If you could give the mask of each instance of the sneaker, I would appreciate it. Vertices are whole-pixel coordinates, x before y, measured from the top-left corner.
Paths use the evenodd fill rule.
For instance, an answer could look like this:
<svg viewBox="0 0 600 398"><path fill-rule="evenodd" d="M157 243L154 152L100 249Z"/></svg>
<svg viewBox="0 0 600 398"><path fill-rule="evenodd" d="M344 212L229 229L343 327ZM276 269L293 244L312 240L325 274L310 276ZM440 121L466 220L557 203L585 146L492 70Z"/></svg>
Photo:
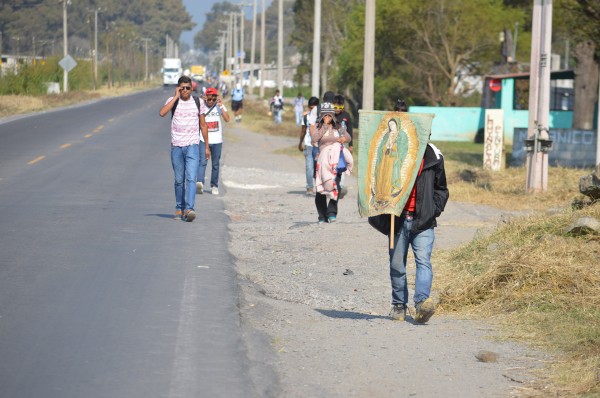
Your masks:
<svg viewBox="0 0 600 398"><path fill-rule="evenodd" d="M323 224L326 223L326 220L324 219L319 219L318 222L319 224Z"/></svg>
<svg viewBox="0 0 600 398"><path fill-rule="evenodd" d="M214 186L212 188L211 194L212 192L212 195L218 195L219 193L218 187Z"/></svg>
<svg viewBox="0 0 600 398"><path fill-rule="evenodd" d="M196 182L196 188L197 192L195 193L199 194L203 194L203 183L201 182Z"/></svg>
<svg viewBox="0 0 600 398"><path fill-rule="evenodd" d="M331 223L335 222L336 220L336 216L329 216L328 218L328 222Z"/></svg>
<svg viewBox="0 0 600 398"><path fill-rule="evenodd" d="M182 210L176 210L175 214L174 215L174 219L177 220L181 220L183 215L183 214Z"/></svg>
<svg viewBox="0 0 600 398"><path fill-rule="evenodd" d="M196 217L196 213L193 211L195 210L186 210L184 213L184 220L187 222L192 222Z"/></svg>
<svg viewBox="0 0 600 398"><path fill-rule="evenodd" d="M423 324L427 322L431 318L435 312L435 306L433 301L430 297L425 300L416 304L415 309L416 307L416 314L414 318L415 322Z"/></svg>
<svg viewBox="0 0 600 398"><path fill-rule="evenodd" d="M308 195L313 195L314 193L314 189L312 188L307 188L306 193Z"/></svg>
<svg viewBox="0 0 600 398"><path fill-rule="evenodd" d="M406 310L407 312L406 305L404 304L393 304L391 308L390 315L391 319L395 321L404 321L406 316Z"/></svg>

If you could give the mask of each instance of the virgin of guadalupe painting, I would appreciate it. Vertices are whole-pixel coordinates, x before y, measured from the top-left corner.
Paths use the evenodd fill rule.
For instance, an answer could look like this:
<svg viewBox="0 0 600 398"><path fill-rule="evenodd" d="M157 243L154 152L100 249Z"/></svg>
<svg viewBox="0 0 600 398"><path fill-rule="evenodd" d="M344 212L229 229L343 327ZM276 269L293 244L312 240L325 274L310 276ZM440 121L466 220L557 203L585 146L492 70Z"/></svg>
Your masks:
<svg viewBox="0 0 600 398"><path fill-rule="evenodd" d="M372 216L380 214L394 214L400 216L414 183L430 134L433 115L429 114L415 114L399 112L361 111L359 129L359 148L358 185L359 191L358 200L360 216Z"/></svg>

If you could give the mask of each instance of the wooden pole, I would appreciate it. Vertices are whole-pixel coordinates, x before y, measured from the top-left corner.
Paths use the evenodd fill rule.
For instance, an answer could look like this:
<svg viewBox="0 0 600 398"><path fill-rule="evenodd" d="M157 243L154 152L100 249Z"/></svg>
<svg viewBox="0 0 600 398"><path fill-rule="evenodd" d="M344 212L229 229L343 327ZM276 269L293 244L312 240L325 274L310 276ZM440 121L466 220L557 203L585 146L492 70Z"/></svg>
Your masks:
<svg viewBox="0 0 600 398"><path fill-rule="evenodd" d="M376 0L366 0L365 31L364 56L363 77L363 86L362 109L367 110L374 110L374 80L375 58L375 36L376 14Z"/></svg>

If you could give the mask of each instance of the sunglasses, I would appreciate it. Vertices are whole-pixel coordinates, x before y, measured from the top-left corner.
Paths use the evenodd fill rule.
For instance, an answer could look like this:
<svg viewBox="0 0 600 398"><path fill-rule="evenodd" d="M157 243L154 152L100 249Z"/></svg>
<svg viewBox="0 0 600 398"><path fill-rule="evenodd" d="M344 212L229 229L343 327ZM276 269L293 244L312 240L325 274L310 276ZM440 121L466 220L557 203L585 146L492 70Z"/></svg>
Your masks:
<svg viewBox="0 0 600 398"><path fill-rule="evenodd" d="M190 90L192 89L191 86L182 86L179 88L183 91Z"/></svg>
<svg viewBox="0 0 600 398"><path fill-rule="evenodd" d="M217 99L217 95L208 95L206 96L207 100L213 100Z"/></svg>
<svg viewBox="0 0 600 398"><path fill-rule="evenodd" d="M334 109L337 110L342 110L344 109L344 105L334 105Z"/></svg>

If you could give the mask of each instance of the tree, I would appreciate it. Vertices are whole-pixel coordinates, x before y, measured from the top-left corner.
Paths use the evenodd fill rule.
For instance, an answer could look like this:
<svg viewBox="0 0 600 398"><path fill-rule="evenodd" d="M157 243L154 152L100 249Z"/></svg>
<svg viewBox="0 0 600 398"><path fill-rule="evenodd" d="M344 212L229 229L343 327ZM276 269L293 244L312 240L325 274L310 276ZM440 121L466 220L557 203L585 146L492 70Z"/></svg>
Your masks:
<svg viewBox="0 0 600 398"><path fill-rule="evenodd" d="M347 16L363 1L357 0L322 0L321 52L320 56L321 62L321 85L322 91L326 91L331 83L330 70L334 71L337 67L336 58L341 49L341 45L347 37L349 27L356 22ZM294 13L294 29L291 34L290 42L297 47L302 57L305 70L310 71L309 62L312 58L314 23L314 0L295 0L292 9Z"/></svg>
<svg viewBox="0 0 600 398"><path fill-rule="evenodd" d="M68 5L68 34L77 42L86 42L87 50L91 49L89 43L93 40L92 17L92 9L100 7L99 19L100 39L106 35L101 34L106 30L117 29L128 32L129 39L138 40L144 37L151 38L152 42L164 46L167 32L173 39L178 40L182 31L189 30L194 27L191 17L180 0L77 0ZM62 1L50 0L0 0L0 31L2 31L3 50L15 52L18 43L21 53L32 50L33 37L48 46L54 40L57 50L62 39Z"/></svg>
<svg viewBox="0 0 600 398"><path fill-rule="evenodd" d="M598 98L599 67L598 60L600 49L600 5L599 1L583 0L560 0L556 2L554 12L561 16L557 24L557 33L570 38L576 43L573 53L576 63L575 70L574 95L575 101L574 105L573 128L592 130L595 110L594 104Z"/></svg>
<svg viewBox="0 0 600 398"><path fill-rule="evenodd" d="M465 82L467 77L488 72L493 64L500 59L500 43L497 36L504 28L514 26L515 21L523 24L525 14L520 10L505 6L501 1L477 0L393 0L377 3L375 104L378 109L388 109L400 95L412 103L450 105L459 105L463 103L463 97L474 89ZM360 93L364 36L364 7L357 7L351 18L357 24L349 30L349 35L339 56L338 82L341 86L350 87L353 92Z"/></svg>
<svg viewBox="0 0 600 398"><path fill-rule="evenodd" d="M222 35L221 31L226 31L229 17L227 13L234 12L239 12L239 6L228 1L224 1L219 3L215 3L211 9L206 15L206 20L201 30L197 32L194 38L194 46L206 52L213 50L217 50L219 47L219 39Z"/></svg>

